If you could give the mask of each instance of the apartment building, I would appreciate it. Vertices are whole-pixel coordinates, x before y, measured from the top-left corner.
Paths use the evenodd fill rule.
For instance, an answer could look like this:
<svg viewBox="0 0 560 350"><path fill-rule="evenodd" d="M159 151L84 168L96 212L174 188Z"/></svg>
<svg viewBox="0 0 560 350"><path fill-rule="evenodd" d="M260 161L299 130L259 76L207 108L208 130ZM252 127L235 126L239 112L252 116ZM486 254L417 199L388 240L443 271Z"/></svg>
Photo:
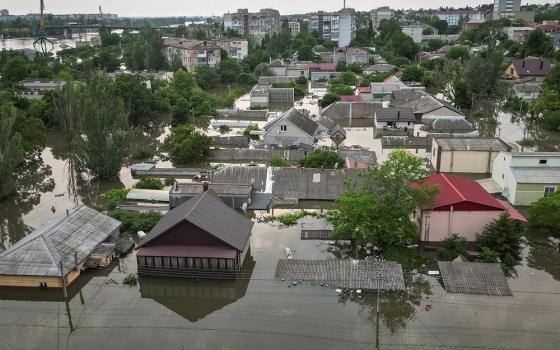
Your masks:
<svg viewBox="0 0 560 350"><path fill-rule="evenodd" d="M199 65L207 65L214 68L219 66L221 59L221 47L217 45L214 42L206 40L195 40L180 38L163 38L162 53L167 64L173 63L179 60L183 67L184 67L190 72L194 72Z"/></svg>
<svg viewBox="0 0 560 350"><path fill-rule="evenodd" d="M348 47L355 36L356 28L355 10L350 8L346 8L336 12L331 13L320 11L309 15L309 30L317 32L322 39L337 42L339 47Z"/></svg>
<svg viewBox="0 0 560 350"><path fill-rule="evenodd" d="M296 37L301 31L301 23L297 21L290 21L288 24L292 37Z"/></svg>
<svg viewBox="0 0 560 350"><path fill-rule="evenodd" d="M259 12L251 13L246 9L239 9L234 13L228 13L224 14L224 28L233 30L242 35L245 35L260 43L264 38L265 36L280 32L281 30L281 20L279 11L272 9L261 9Z"/></svg>
<svg viewBox="0 0 560 350"><path fill-rule="evenodd" d="M231 58L241 60L248 56L248 40L239 38L219 38L210 40L216 44L216 45L220 47L228 53L228 57Z"/></svg>
<svg viewBox="0 0 560 350"><path fill-rule="evenodd" d="M472 20L484 20L484 15L481 11L473 10L458 10L456 11L445 11L436 13L435 16L440 20L446 21L449 26L459 26L462 19L466 22Z"/></svg>
<svg viewBox="0 0 560 350"><path fill-rule="evenodd" d="M376 31L378 29L380 24L383 19L390 19L393 15L395 11L390 8L386 6L384 7L380 7L371 11L371 18L373 27Z"/></svg>
<svg viewBox="0 0 560 350"><path fill-rule="evenodd" d="M515 12L519 12L521 5L521 0L494 0L493 19L498 19L507 16L508 13Z"/></svg>
<svg viewBox="0 0 560 350"><path fill-rule="evenodd" d="M415 43L421 43L423 39L423 30L424 28L422 24L418 23L414 24L410 24L402 27L402 32L407 35L411 37Z"/></svg>

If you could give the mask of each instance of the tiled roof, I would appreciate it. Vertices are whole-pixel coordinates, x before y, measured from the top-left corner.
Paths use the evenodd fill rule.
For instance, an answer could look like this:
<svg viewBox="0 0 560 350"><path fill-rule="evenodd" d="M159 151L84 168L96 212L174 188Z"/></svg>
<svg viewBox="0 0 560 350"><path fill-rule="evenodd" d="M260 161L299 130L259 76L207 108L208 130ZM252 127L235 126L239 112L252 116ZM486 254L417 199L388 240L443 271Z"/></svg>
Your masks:
<svg viewBox="0 0 560 350"><path fill-rule="evenodd" d="M208 191L204 191L170 211L163 217L143 240L139 245L139 248L145 246L150 242L162 235L181 222L187 221L197 226L211 235L217 238L236 249L242 251L248 240L253 226L253 222L225 204L210 188Z"/></svg>
<svg viewBox="0 0 560 350"><path fill-rule="evenodd" d="M534 58L527 58L523 59L513 59L512 63L517 73L520 77L527 76L545 76L550 72L551 68L551 64L548 59Z"/></svg>
<svg viewBox="0 0 560 350"><path fill-rule="evenodd" d="M376 110L376 120L379 122L397 121L401 121L406 122L415 121L415 116L413 110L410 108L389 107L387 108L380 108Z"/></svg>
<svg viewBox="0 0 560 350"><path fill-rule="evenodd" d="M362 101L362 97L358 95L347 95L343 96L340 96L340 101L343 102L360 102Z"/></svg>
<svg viewBox="0 0 560 350"><path fill-rule="evenodd" d="M314 121L306 116L300 111L292 107L282 118L287 120L294 125L303 131L307 134L313 137L315 134L319 125Z"/></svg>

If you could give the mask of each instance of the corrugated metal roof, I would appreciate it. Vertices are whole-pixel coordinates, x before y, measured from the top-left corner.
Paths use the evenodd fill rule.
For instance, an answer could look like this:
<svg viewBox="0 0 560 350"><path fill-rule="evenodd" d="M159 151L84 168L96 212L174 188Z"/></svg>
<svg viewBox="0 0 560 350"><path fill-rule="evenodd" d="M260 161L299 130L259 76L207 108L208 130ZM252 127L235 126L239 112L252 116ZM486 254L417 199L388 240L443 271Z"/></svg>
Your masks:
<svg viewBox="0 0 560 350"><path fill-rule="evenodd" d="M502 141L498 138L441 138L437 137L439 138L435 138L436 143L444 150L459 151L465 150L478 151L508 151L509 146Z"/></svg>
<svg viewBox="0 0 560 350"><path fill-rule="evenodd" d="M138 189L131 189L128 193L126 199L131 200L155 201L162 202L169 202L169 192L165 190L160 190Z"/></svg>
<svg viewBox="0 0 560 350"><path fill-rule="evenodd" d="M512 167L512 172L517 183L544 184L560 184L560 167Z"/></svg>
<svg viewBox="0 0 560 350"><path fill-rule="evenodd" d="M243 250L248 240L253 226L253 222L229 207L211 190L202 192L170 211L161 219L138 246L142 247L161 235L166 233L170 229L181 222L187 221L195 225L229 245L241 251Z"/></svg>
<svg viewBox="0 0 560 350"><path fill-rule="evenodd" d="M62 258L65 273L75 268L74 253L77 252L78 262L83 261L97 246L111 235L120 226L120 222L90 208L84 206L73 210L67 215L61 215L38 228L6 251L0 254L0 274L5 275L38 276L60 276L59 263Z"/></svg>
<svg viewBox="0 0 560 350"><path fill-rule="evenodd" d="M481 263L469 262L453 262L439 261L438 264L446 292L452 293L475 294L481 295L504 296L512 296L512 292L502 271L500 264Z"/></svg>

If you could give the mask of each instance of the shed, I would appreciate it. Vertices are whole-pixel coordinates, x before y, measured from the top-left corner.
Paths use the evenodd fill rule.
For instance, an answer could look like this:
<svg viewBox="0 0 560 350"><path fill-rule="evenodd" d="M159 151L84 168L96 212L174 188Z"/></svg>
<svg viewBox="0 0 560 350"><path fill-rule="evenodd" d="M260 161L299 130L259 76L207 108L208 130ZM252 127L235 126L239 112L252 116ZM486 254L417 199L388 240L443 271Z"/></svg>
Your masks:
<svg viewBox="0 0 560 350"><path fill-rule="evenodd" d="M502 270L500 264L469 262L455 262L439 261L438 264L446 292L453 293L472 294L496 296L511 296L513 295Z"/></svg>

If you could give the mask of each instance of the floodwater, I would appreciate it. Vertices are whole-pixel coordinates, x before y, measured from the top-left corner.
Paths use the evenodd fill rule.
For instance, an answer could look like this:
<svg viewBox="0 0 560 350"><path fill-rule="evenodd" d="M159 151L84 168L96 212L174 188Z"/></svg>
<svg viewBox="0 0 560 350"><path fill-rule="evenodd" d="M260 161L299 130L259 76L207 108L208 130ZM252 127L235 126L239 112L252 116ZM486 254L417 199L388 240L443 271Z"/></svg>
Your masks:
<svg viewBox="0 0 560 350"><path fill-rule="evenodd" d="M51 47L49 44L49 51L55 53L64 49L75 48L77 41L87 41L99 34L88 33L80 35L74 33L72 39L50 37L49 40L51 40L53 44ZM5 50L12 50L33 49L36 38L27 37L25 38L16 38L4 39L0 40L0 51Z"/></svg>
<svg viewBox="0 0 560 350"><path fill-rule="evenodd" d="M62 297L62 291L0 288L0 348L5 349L155 349L398 349L402 348L437 349L556 349L560 339L556 327L560 311L560 282L556 281L546 272L527 267L520 268L518 278L509 280L514 297L495 297L447 294L435 278L406 273L407 293L381 293L380 308L376 314L377 293L337 294L333 288L303 283L294 287L291 281L281 281L274 279L277 260L285 257L284 247L290 247L295 258L324 259L334 258L322 241L300 241L299 224L288 228L256 222L251 239L251 253L245 263L242 277L234 281L196 281L179 279L140 279L139 286L129 287L120 284L125 276L136 271L135 256L131 255L112 268L95 272L85 272L70 288L68 301Z"/></svg>

